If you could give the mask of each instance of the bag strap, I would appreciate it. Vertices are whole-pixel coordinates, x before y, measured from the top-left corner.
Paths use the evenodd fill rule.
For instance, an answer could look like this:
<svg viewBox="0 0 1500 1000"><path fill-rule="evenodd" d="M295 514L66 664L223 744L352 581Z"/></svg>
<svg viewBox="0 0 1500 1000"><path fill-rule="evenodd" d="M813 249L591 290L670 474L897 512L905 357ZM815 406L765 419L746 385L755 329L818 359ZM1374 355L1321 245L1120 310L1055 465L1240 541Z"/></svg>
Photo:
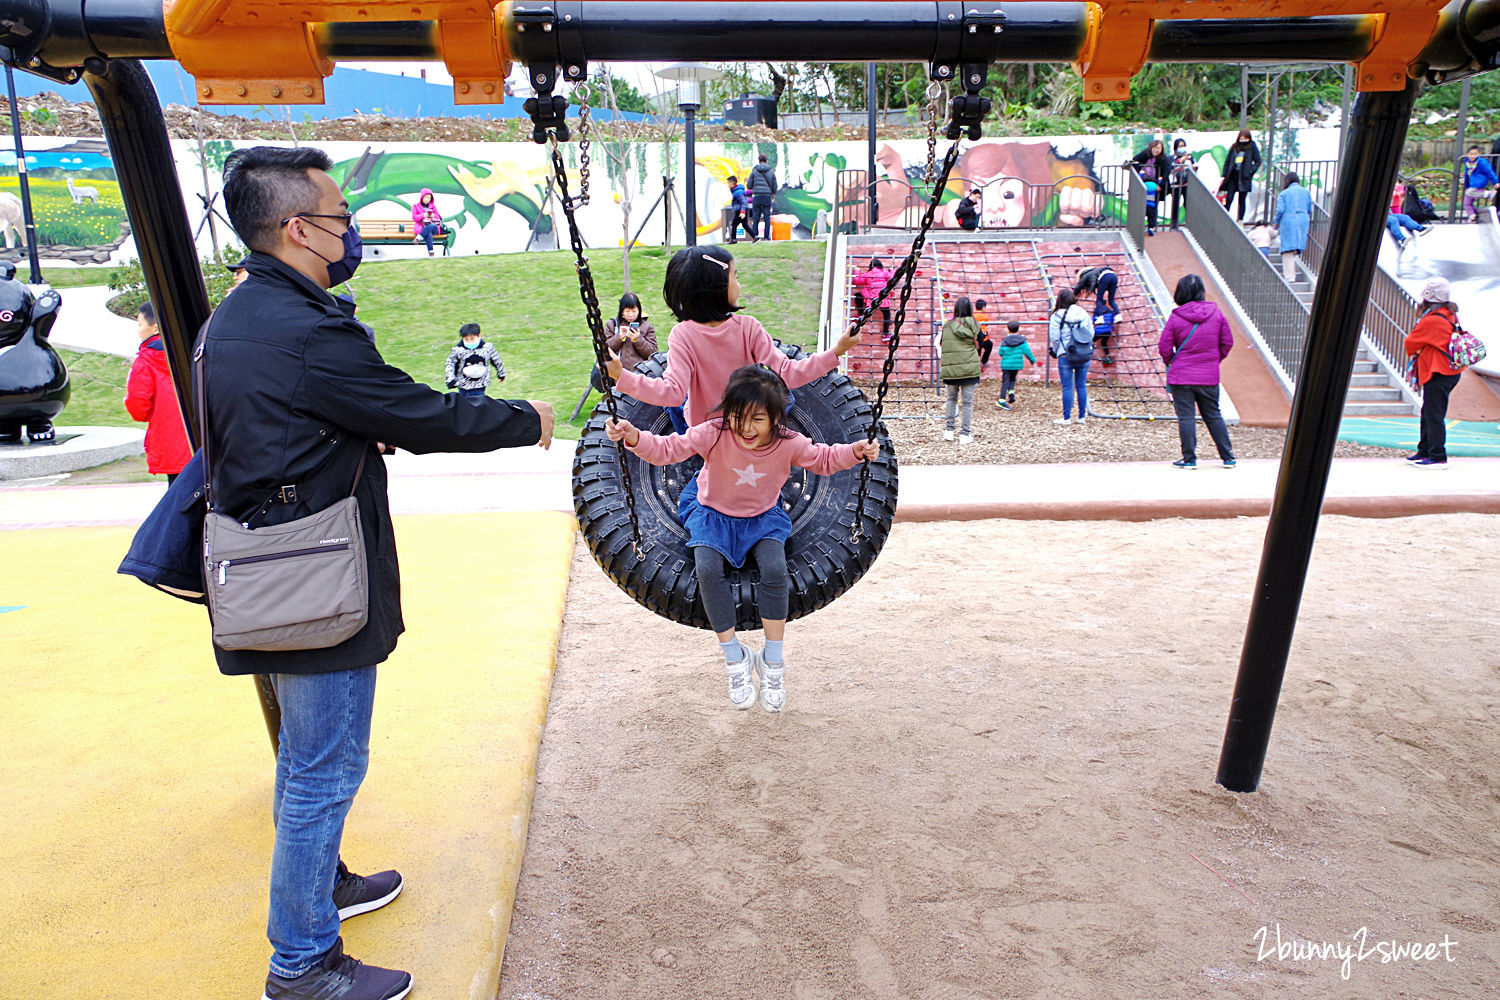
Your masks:
<svg viewBox="0 0 1500 1000"><path fill-rule="evenodd" d="M195 406L202 443L204 480L203 493L207 511L214 512L211 482L212 478L211 437L208 425L206 401L206 378L204 360L206 336L211 317L200 326L193 356ZM352 497L361 478L368 456L369 448L367 443L361 450L361 454L348 495ZM262 512L278 495L273 493L257 507L251 518Z"/></svg>
<svg viewBox="0 0 1500 1000"><path fill-rule="evenodd" d="M1175 360L1175 358L1180 351L1192 337L1202 322L1194 324L1188 336L1174 349L1171 358L1167 361L1168 368Z"/></svg>

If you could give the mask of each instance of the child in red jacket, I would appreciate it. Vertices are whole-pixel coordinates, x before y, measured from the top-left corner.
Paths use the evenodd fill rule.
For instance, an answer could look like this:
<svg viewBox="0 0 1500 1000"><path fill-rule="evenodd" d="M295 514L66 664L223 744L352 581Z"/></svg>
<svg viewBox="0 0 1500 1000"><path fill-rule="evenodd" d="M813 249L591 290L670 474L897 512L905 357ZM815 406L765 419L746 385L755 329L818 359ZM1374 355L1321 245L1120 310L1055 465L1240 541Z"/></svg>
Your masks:
<svg viewBox="0 0 1500 1000"><path fill-rule="evenodd" d="M141 343L129 373L125 406L133 420L147 423L145 450L149 473L166 474L169 485L190 459L192 453L168 364L153 305L146 301L138 311L137 320Z"/></svg>

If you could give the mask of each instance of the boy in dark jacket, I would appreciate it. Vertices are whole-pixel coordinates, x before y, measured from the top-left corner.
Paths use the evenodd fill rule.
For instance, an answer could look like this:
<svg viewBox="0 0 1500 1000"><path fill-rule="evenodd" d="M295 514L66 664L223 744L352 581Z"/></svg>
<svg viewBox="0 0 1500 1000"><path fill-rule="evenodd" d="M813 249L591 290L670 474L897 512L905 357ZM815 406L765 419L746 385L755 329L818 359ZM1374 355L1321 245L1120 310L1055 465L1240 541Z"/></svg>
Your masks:
<svg viewBox="0 0 1500 1000"><path fill-rule="evenodd" d="M739 227L743 226L752 243L757 241L750 222L752 204L749 195L736 176L732 175L728 179L731 190L731 217L728 229L726 242L732 244L737 243L737 232Z"/></svg>
<svg viewBox="0 0 1500 1000"><path fill-rule="evenodd" d="M1027 362L1036 363L1036 359L1025 336L1020 333L1020 323L1012 319L1007 325L1008 334L1001 342L1002 393L997 405L1000 409L1010 410L1015 400L1014 390L1018 375Z"/></svg>

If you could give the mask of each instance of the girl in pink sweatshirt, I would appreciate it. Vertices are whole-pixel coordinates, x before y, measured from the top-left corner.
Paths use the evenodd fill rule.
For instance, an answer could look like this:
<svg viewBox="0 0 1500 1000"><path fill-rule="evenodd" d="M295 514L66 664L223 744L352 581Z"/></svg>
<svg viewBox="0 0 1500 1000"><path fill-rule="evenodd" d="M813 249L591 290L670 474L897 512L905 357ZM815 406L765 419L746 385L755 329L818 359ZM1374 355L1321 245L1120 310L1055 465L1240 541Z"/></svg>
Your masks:
<svg viewBox="0 0 1500 1000"><path fill-rule="evenodd" d="M838 358L858 343L860 338L843 335L831 349L797 361L789 358L779 350L761 324L749 316L737 315L741 290L734 258L719 244L686 248L676 253L668 265L663 291L666 304L680 321L671 331L668 343L666 372L658 379L625 370L613 355L605 368L623 393L650 404L666 407L685 406L688 427L703 423L723 398L730 374L745 365L761 364L771 369L793 390L834 370Z"/></svg>
<svg viewBox="0 0 1500 1000"><path fill-rule="evenodd" d="M779 712L785 704L783 646L789 596L785 546L792 527L789 515L778 500L793 465L827 476L878 456L879 446L872 442L818 444L784 425L789 396L781 377L759 365L749 365L733 372L715 418L694 423L685 434L660 436L639 430L626 420L605 423L610 440L622 441L643 460L655 465L675 464L696 453L705 459L694 497L685 490L679 509L695 559L700 595L725 659L731 705L747 710L756 698L754 674L759 676L761 705L766 712ZM736 638L737 607L725 570L726 562L739 569L752 553L759 571L759 608L766 640L764 650L752 651Z"/></svg>

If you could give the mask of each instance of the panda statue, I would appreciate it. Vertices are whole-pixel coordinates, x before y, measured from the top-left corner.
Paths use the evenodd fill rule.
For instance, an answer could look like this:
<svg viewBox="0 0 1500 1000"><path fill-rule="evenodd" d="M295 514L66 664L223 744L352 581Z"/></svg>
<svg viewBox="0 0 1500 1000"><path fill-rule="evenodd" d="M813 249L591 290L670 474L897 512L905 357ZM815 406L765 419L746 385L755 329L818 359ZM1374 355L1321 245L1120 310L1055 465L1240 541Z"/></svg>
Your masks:
<svg viewBox="0 0 1500 1000"><path fill-rule="evenodd" d="M21 443L23 431L31 442L51 442L55 437L53 422L63 410L71 394L70 380L64 363L47 341L47 337L56 319L62 296L50 289L36 298L24 282L16 279L16 265L8 261L0 261L0 445Z"/></svg>

